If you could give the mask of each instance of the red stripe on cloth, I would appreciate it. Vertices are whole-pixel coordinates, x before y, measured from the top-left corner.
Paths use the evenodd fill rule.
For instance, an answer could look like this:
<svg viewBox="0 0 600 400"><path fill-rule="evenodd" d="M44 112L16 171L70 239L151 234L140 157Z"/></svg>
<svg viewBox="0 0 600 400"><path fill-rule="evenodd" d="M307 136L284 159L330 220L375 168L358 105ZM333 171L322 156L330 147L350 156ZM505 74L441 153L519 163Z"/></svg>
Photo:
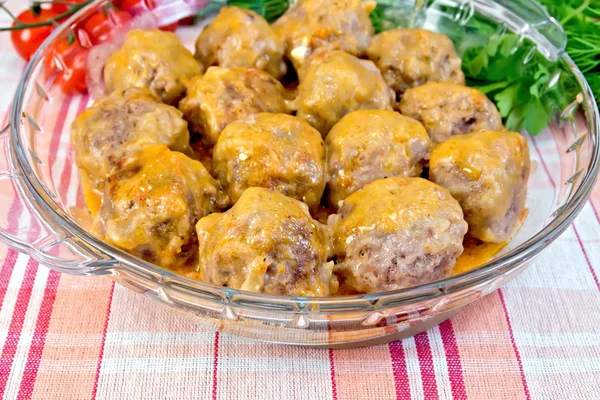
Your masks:
<svg viewBox="0 0 600 400"><path fill-rule="evenodd" d="M577 231L574 222L572 226L576 236L577 240L582 251L588 267L595 282L599 291L600 289L600 282L596 274L592 264L586 250L580 237ZM556 185L543 158L542 154L537 145L535 140L532 136L532 141L540 159L543 167L553 187L556 188ZM591 205L595 215L598 222L600 222L598 215L592 201L590 200Z"/></svg>
<svg viewBox="0 0 600 400"><path fill-rule="evenodd" d="M503 308L508 329L511 342L515 355L517 361L522 383L525 396L527 400L531 399L526 378L524 371L520 354L518 347L515 340L511 322L502 290L498 289L499 298Z"/></svg>
<svg viewBox="0 0 600 400"><path fill-rule="evenodd" d="M394 384L396 392L396 399L401 400L410 399L411 395L410 391L410 387L406 365L405 355L401 341L396 341L388 343L394 379Z"/></svg>
<svg viewBox="0 0 600 400"><path fill-rule="evenodd" d="M104 324L102 337L99 355L98 354L98 359L93 387L92 390L92 394L91 398L96 399L101 368L104 352L105 345L108 326L112 305L115 284L112 281L110 291L108 304L106 312L106 316Z"/></svg>
<svg viewBox="0 0 600 400"><path fill-rule="evenodd" d="M213 379L212 388L212 399L215 400L217 399L218 391L218 374L219 352L219 344L220 332L217 330L215 334L214 345L213 371L212 372Z"/></svg>
<svg viewBox="0 0 600 400"><path fill-rule="evenodd" d="M433 365L433 358L427 332L422 332L414 336L420 368L423 385L423 391L425 399L429 400L431 399L439 399L435 371Z"/></svg>
<svg viewBox="0 0 600 400"><path fill-rule="evenodd" d="M17 399L20 400L30 399L32 395L35 384L49 326L61 274L55 271L50 271L37 319L32 342L23 374L19 392Z"/></svg>
<svg viewBox="0 0 600 400"><path fill-rule="evenodd" d="M0 398L3 398L8 378L9 377L22 330L24 321L30 300L35 279L37 274L38 264L33 258L29 258L25 271L24 278L18 293L15 306L9 327L8 334L2 352L0 360Z"/></svg>
<svg viewBox="0 0 600 400"><path fill-rule="evenodd" d="M18 399L27 399L31 398L35 384L43 351L45 346L45 342L52 313L61 274L55 271L50 271L49 277L45 287L44 294L36 323L33 340L29 352L22 378ZM60 141L68 110L68 106L66 110L61 108L60 114L55 124L52 141L55 153ZM71 163L66 163L62 171L59 187L61 193L66 192L70 183L71 167ZM82 96L77 112L78 114L82 112L88 100L88 96ZM51 169L56 160L54 156L51 163Z"/></svg>
<svg viewBox="0 0 600 400"><path fill-rule="evenodd" d="M456 340L453 326L451 320L448 320L439 325L440 332L445 352L452 394L454 399L457 400L467 399L466 389L464 381L460 355Z"/></svg>
<svg viewBox="0 0 600 400"><path fill-rule="evenodd" d="M4 298L6 294L11 276L19 253L11 248L9 248L6 256L3 263L2 268L0 271L0 310L4 302Z"/></svg>
<svg viewBox="0 0 600 400"><path fill-rule="evenodd" d="M581 248L588 267L596 284L597 289L600 291L600 282L596 274L589 257L587 251L586 251L581 238L576 228L574 223L573 222L572 226L578 242L580 247Z"/></svg>
<svg viewBox="0 0 600 400"><path fill-rule="evenodd" d="M333 400L337 400L338 399L335 373L335 369L334 356L333 349L329 349L328 351L330 366L330 375L332 390L332 396Z"/></svg>

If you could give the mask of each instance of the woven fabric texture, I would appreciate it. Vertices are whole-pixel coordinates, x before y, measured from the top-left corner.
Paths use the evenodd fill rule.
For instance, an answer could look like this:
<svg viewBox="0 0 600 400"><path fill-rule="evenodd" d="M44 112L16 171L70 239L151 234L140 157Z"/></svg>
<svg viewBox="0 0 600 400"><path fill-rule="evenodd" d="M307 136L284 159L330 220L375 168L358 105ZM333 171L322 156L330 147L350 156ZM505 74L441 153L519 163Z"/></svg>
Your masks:
<svg viewBox="0 0 600 400"><path fill-rule="evenodd" d="M331 399L600 399L600 261L600 189L599 185L574 224L522 274L499 290L474 303L443 324L409 339L375 347L349 350L317 350L266 344L202 328L148 299L100 277L74 277L49 270L28 257L0 245L0 399L250 399L254 400ZM7 111L24 64L12 49L7 33L0 35L0 120L5 124ZM14 10L22 9L21 0L8 0L8 6ZM10 22L2 15L0 22L5 25ZM0 207L12 207L8 204L0 199Z"/></svg>

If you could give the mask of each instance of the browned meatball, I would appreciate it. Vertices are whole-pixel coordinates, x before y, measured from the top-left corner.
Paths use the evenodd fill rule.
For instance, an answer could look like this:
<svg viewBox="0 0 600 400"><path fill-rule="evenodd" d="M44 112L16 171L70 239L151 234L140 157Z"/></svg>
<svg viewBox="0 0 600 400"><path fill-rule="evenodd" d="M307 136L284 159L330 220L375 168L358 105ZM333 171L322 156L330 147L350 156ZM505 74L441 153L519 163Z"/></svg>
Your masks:
<svg viewBox="0 0 600 400"><path fill-rule="evenodd" d="M331 128L345 115L353 111L359 110L378 109L391 110L393 105L393 93L383 79L380 72L371 61L361 60L342 51L333 51L328 53L318 62L310 63L304 78L299 85L296 103L298 116L305 119L325 137Z"/></svg>
<svg viewBox="0 0 600 400"><path fill-rule="evenodd" d="M227 189L232 202L236 202L248 187L263 187L277 190L285 195L304 202L310 207L318 205L325 187L325 155L324 144L320 134L304 120L290 115L261 113L232 123L224 129L213 151L214 157L214 171L223 187Z"/></svg>
<svg viewBox="0 0 600 400"><path fill-rule="evenodd" d="M399 289L435 281L450 276L457 257L463 252L462 242L467 229L460 206L447 190L422 178L393 177L374 181L345 199L339 213L331 216L328 222L333 232L334 255L337 259L336 270L345 286L359 292L368 293Z"/></svg>
<svg viewBox="0 0 600 400"><path fill-rule="evenodd" d="M395 176L415 177L420 175L424 164L429 157L430 145L429 137L424 127L417 121L393 111L381 110L363 110L350 113L340 120L329 133L326 139L328 187L329 201L336 208L339 202L374 180Z"/></svg>
<svg viewBox="0 0 600 400"><path fill-rule="evenodd" d="M223 214L213 214L200 220L196 226L199 240L199 274L201 279L209 283L239 289L278 295L307 296L326 296L337 292L337 280L332 276L333 262L328 262L331 252L331 244L326 228L311 218L306 205L272 190L261 188L248 188L233 207Z"/></svg>
<svg viewBox="0 0 600 400"><path fill-rule="evenodd" d="M219 190L219 186L200 162L191 159L181 153L173 152L163 145L151 145L144 148L138 159L116 171L108 179L106 194L99 212L94 222L94 232L102 239L135 255L165 268L175 268L191 264L197 255L197 238L194 225L201 218L218 210L227 204L228 200Z"/></svg>
<svg viewBox="0 0 600 400"><path fill-rule="evenodd" d="M465 78L461 68L461 60L456 54L452 41L445 35L421 29L413 29L399 28L380 33L373 38L368 50L368 56L377 65L386 81L393 90L400 94L409 88L421 85L430 81L442 82L447 81L461 84L465 84Z"/></svg>
<svg viewBox="0 0 600 400"><path fill-rule="evenodd" d="M193 79L189 87L187 96L180 102L179 107L184 114L184 118L189 122L191 131L202 135L204 141L210 144L216 143L222 130L230 123L253 114L264 112L273 113L287 113L289 108L285 98L286 93L281 83L264 71L256 68L246 68L240 67L232 68L210 67L204 76Z"/></svg>
<svg viewBox="0 0 600 400"><path fill-rule="evenodd" d="M210 66L233 67L255 67L264 70L279 79L286 73L287 67L283 59L284 51L284 44L282 39L277 36L267 21L253 11L236 7L226 7L222 8L217 16L202 32L198 37L195 44L196 51L195 56L207 70Z"/></svg>
<svg viewBox="0 0 600 400"><path fill-rule="evenodd" d="M498 131L503 129L501 117L495 105L479 90L452 83L440 83L430 82L407 90L399 104L399 108L402 113L421 122L427 130L434 144L440 143L454 135L458 135L481 130L493 130Z"/></svg>
<svg viewBox="0 0 600 400"><path fill-rule="evenodd" d="M160 97L163 102L175 105L185 95L186 87L192 77L199 75L203 72L202 66L196 61L190 51L185 48L174 33L157 30L133 30L128 32L124 43L121 48L109 57L104 68L104 77L107 93L132 87L147 87Z"/></svg>
<svg viewBox="0 0 600 400"><path fill-rule="evenodd" d="M71 126L71 142L74 147L77 165L93 190L103 191L105 180L110 171L138 153L140 149L149 144L164 144L173 150L191 154L187 124L182 118L181 112L173 107L160 103L160 99L146 88L132 88L125 90L120 90L100 99L78 116Z"/></svg>
<svg viewBox="0 0 600 400"><path fill-rule="evenodd" d="M445 188L459 201L469 226L470 235L485 242L501 243L509 239L518 227L524 215L530 164L528 145L526 139L517 132L501 132L481 131L450 138L432 151L430 165L430 179Z"/></svg>
<svg viewBox="0 0 600 400"><path fill-rule="evenodd" d="M294 6L289 8L273 25L274 30L285 42L287 55L297 70L301 68L305 62L315 49L326 46L329 50L339 49L351 54L359 56L364 54L369 44L370 39L373 34L373 29L369 14L375 8L376 2L363 2L359 0L301 0Z"/></svg>

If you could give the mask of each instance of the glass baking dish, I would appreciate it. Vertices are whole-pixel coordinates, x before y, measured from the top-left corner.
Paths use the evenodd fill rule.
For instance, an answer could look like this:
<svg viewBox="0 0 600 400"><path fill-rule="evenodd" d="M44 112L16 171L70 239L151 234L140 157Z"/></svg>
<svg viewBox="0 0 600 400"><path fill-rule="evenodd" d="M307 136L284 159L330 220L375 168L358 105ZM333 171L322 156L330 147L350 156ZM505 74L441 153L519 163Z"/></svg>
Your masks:
<svg viewBox="0 0 600 400"><path fill-rule="evenodd" d="M64 273L80 275L105 275L127 288L150 297L199 322L227 332L271 342L322 347L348 347L382 343L416 334L448 318L466 305L492 292L524 270L531 260L562 233L575 217L587 200L598 173L598 110L588 84L564 50L565 36L559 24L547 15L543 8L531 0L474 1L437 0L427 3L422 1L396 0L394 4L398 23L408 26L422 26L434 30L442 24L454 26L485 42L490 34L468 28L469 19L476 17L487 22L495 33L512 32L532 42L546 58L560 61L564 74L571 74L580 91L566 108L556 111L549 126L538 135L529 139L533 164L527 205L529 213L522 228L504 249L490 261L471 271L440 281L407 289L375 294L317 298L272 296L213 286L185 278L141 260L101 241L88 232L90 218L85 209L78 176L69 142L70 123L91 101L88 96L65 96L42 72L42 65L51 45L67 35L69 28L105 5L107 1L98 1L76 14L58 28L37 52L27 67L19 84L10 115L10 124L0 132L0 190L3 206L0 210L0 240L17 250L29 254L43 265ZM198 25L177 30L183 42L190 47L199 29ZM170 8L187 11L200 4L191 1L170 0Z"/></svg>

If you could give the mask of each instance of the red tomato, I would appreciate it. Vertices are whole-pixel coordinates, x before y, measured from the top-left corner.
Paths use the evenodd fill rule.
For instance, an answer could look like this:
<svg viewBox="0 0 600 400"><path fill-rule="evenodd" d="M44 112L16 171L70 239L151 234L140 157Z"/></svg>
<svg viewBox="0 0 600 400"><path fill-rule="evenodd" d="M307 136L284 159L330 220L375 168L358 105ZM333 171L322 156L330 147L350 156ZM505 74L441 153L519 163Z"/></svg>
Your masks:
<svg viewBox="0 0 600 400"><path fill-rule="evenodd" d="M54 29L53 25L15 30L11 31L11 38L13 45L20 56L29 61L34 53ZM28 9L22 12L17 16L17 20L23 23L37 23L49 20L60 14L50 9L41 9L39 15L35 15ZM16 27L16 21L12 23Z"/></svg>
<svg viewBox="0 0 600 400"><path fill-rule="evenodd" d="M122 0L114 2L115 6L122 10L130 10L132 9L137 10L141 10L146 9L151 10L156 7L154 0ZM178 21L168 25L161 26L158 28L164 31L169 31L173 32L179 25Z"/></svg>
<svg viewBox="0 0 600 400"><path fill-rule="evenodd" d="M105 42L110 39L117 28L133 18L131 16L127 11L116 11L113 9L109 9L107 13L103 11L99 11L88 18L83 24L83 28L87 33L93 45Z"/></svg>
<svg viewBox="0 0 600 400"><path fill-rule="evenodd" d="M67 4L58 4L52 3L50 9L59 13L63 13L67 11L69 7ZM78 4L82 3L87 0L61 0L63 3Z"/></svg>
<svg viewBox="0 0 600 400"><path fill-rule="evenodd" d="M86 63L88 52L86 48L82 47L78 40L75 40L71 43L65 38L56 43L50 51L49 55L44 62L44 71L47 77L56 72L54 84L58 85L65 94L85 93L87 89L85 80L86 76Z"/></svg>

